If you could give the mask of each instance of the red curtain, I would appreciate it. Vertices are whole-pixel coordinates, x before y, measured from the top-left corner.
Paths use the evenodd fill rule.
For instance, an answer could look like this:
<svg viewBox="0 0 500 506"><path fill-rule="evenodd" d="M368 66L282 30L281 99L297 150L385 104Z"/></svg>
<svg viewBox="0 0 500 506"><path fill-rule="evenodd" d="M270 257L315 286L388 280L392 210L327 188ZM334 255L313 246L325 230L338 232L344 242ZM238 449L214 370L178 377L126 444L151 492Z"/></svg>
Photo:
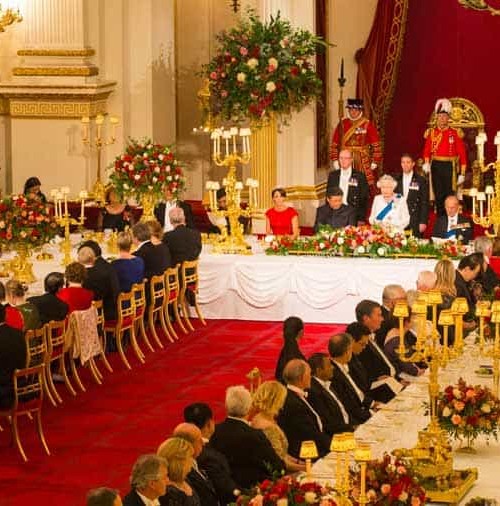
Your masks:
<svg viewBox="0 0 500 506"><path fill-rule="evenodd" d="M385 125L385 167L390 171L398 171L400 153L407 151L419 157L423 147L423 135L436 100L442 97L461 97L471 100L484 113L488 138L487 157L490 161L495 155L493 141L496 130L500 130L500 101L498 97L498 84L500 80L500 67L497 62L500 51L500 17L487 12L468 9L459 4L459 0L411 0L409 5L405 41L400 64L398 81L391 107Z"/></svg>
<svg viewBox="0 0 500 506"><path fill-rule="evenodd" d="M357 58L358 63L357 92L358 97L364 99L366 116L372 118L378 128L383 144L385 135L385 120L390 107L396 84L400 59L403 46L405 29L409 0L379 0L372 28L365 47L358 51Z"/></svg>

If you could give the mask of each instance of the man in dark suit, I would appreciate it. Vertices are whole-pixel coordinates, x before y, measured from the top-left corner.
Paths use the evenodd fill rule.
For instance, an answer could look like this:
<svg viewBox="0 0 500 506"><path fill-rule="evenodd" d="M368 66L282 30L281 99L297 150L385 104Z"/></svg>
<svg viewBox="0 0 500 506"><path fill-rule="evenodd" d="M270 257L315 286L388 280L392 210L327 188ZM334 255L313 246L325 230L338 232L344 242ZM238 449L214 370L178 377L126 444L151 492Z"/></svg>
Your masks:
<svg viewBox="0 0 500 506"><path fill-rule="evenodd" d="M429 190L426 178L414 172L415 162L411 155L406 153L401 156L401 161L402 173L396 177L397 184L395 192L400 194L405 198L408 208L410 216L410 223L406 229L411 231L415 237L422 237L427 227L429 211Z"/></svg>
<svg viewBox="0 0 500 506"><path fill-rule="evenodd" d="M481 274L478 276L477 280L482 286L485 293L492 293L496 288L500 287L500 279L490 265L490 259L493 253L493 243L491 239L486 236L479 236L474 241L474 251L478 253L482 253L484 257L484 262Z"/></svg>
<svg viewBox="0 0 500 506"><path fill-rule="evenodd" d="M51 321L61 321L66 318L69 308L67 304L59 299L56 295L59 290L64 287L64 274L57 272L51 272L44 278L44 284L45 294L28 298L27 301L32 303L37 307L40 317L41 324L43 325Z"/></svg>
<svg viewBox="0 0 500 506"><path fill-rule="evenodd" d="M339 398L348 412L350 419L350 423L356 426L365 422L371 417L370 407L372 403L372 399L367 397L357 385L350 374L349 363L352 357L352 339L350 335L346 333L333 335L329 340L328 349L332 362L334 368L333 377L330 387Z"/></svg>
<svg viewBox="0 0 500 506"><path fill-rule="evenodd" d="M283 377L287 387L287 394L284 405L278 416L277 422L287 437L289 445L288 451L291 456L299 459L302 441L311 440L315 442L320 458L329 452L331 438L324 432L321 418L308 401L305 391L311 387L311 368L304 360L294 359L287 363L283 373Z"/></svg>
<svg viewBox="0 0 500 506"><path fill-rule="evenodd" d="M93 489L88 492L86 500L86 506L122 506L122 502L118 491L110 488L104 487L98 487L100 488Z"/></svg>
<svg viewBox="0 0 500 506"><path fill-rule="evenodd" d="M212 410L206 403L194 403L187 406L184 410L184 420L189 423L197 426L201 431L204 444L203 448L197 459L199 468L208 475L216 490L220 503L224 505L235 502L237 486L232 477L230 469L226 457L212 446L210 441L215 429L215 424Z"/></svg>
<svg viewBox="0 0 500 506"><path fill-rule="evenodd" d="M341 401L330 387L333 375L333 366L327 354L323 353L314 353L308 360L311 370L312 378L307 400L322 419L324 431L330 437L337 433L350 432L354 430L350 422L349 415Z"/></svg>
<svg viewBox="0 0 500 506"><path fill-rule="evenodd" d="M140 257L144 260L145 268L145 277L149 280L153 276L160 275L164 273L166 269L172 265L170 253L168 247L163 243L154 246L151 241L151 231L147 224L140 222L133 226L132 230L133 240L137 250L132 254Z"/></svg>
<svg viewBox="0 0 500 506"><path fill-rule="evenodd" d="M209 233L220 234L221 232L221 228L226 227L228 235L231 235L231 229L229 217L217 217L210 211L207 212L211 225L208 231ZM227 210L227 197L225 188L221 188L216 192L217 206L219 210ZM241 216L238 219L239 224L243 226L243 234L251 234L251 219L247 217Z"/></svg>
<svg viewBox="0 0 500 506"><path fill-rule="evenodd" d="M457 293L457 297L462 297L466 299L469 307L469 313L475 314L475 301L470 288L469 283L475 279L480 274L484 258L482 253L473 253L462 258L460 261L456 270L455 285Z"/></svg>
<svg viewBox="0 0 500 506"><path fill-rule="evenodd" d="M334 228L343 228L350 225L356 225L356 218L354 209L350 206L343 203L343 191L337 187L329 188L326 194L326 203L317 209L314 227L314 231L318 233L319 226L324 225L328 225Z"/></svg>
<svg viewBox="0 0 500 506"><path fill-rule="evenodd" d="M398 320L392 315L396 303L400 301L406 302L406 293L404 289L401 285L393 284L384 286L382 297L382 304L381 308L383 321L379 329L375 333L375 339L380 348L384 348L385 339L388 332L393 328L397 328L399 324Z"/></svg>
<svg viewBox="0 0 500 506"><path fill-rule="evenodd" d="M143 506L146 504L156 504L157 499L165 494L168 483L168 475L167 473L168 465L165 459L153 454L141 455L134 464L130 478L131 490L125 497L123 501L123 506Z"/></svg>
<svg viewBox="0 0 500 506"><path fill-rule="evenodd" d="M204 473L200 468L198 464L198 459L202 452L204 445L201 430L194 424L185 422L178 425L173 432L173 437L177 437L184 438L192 444L194 450L193 457L193 465L191 470L188 474L186 480L195 491L200 499L200 503L207 506L220 506L216 490L209 476Z"/></svg>
<svg viewBox="0 0 500 506"><path fill-rule="evenodd" d="M201 236L198 230L186 227L184 212L182 208L172 208L169 213L170 221L174 229L164 234L163 241L167 246L170 252L172 264L176 265L186 260L191 261L197 259L202 249L202 245Z"/></svg>
<svg viewBox="0 0 500 506"><path fill-rule="evenodd" d="M227 417L222 423L217 424L213 435L210 441L212 447L224 455L229 463L233 479L240 489L247 489L267 478L271 478L274 472L281 473L285 468L284 462L279 458L269 441L262 431L250 427L246 419L251 406L251 393L241 385L227 388L225 401Z"/></svg>
<svg viewBox="0 0 500 506"><path fill-rule="evenodd" d="M164 193L164 201L159 203L154 210L154 215L163 228L166 233L174 228L173 227L169 219L169 210L176 207L182 208L184 212L187 228L195 228L193 215L191 206L186 202L177 199L168 186L165 186L163 191Z"/></svg>
<svg viewBox="0 0 500 506"><path fill-rule="evenodd" d="M334 188L337 187L341 189L343 193L343 203L349 205L354 209L356 218L357 225L365 224L366 220L367 208L369 197L369 188L364 174L352 168L352 162L353 158L350 150L342 150L339 155L339 161L340 169L330 172L327 183L327 193Z"/></svg>
<svg viewBox="0 0 500 506"><path fill-rule="evenodd" d="M472 239L473 233L473 225L470 219L459 213L460 204L458 198L454 195L450 195L445 200L444 205L446 214L438 217L434 225L432 236L445 239L457 239L466 244Z"/></svg>

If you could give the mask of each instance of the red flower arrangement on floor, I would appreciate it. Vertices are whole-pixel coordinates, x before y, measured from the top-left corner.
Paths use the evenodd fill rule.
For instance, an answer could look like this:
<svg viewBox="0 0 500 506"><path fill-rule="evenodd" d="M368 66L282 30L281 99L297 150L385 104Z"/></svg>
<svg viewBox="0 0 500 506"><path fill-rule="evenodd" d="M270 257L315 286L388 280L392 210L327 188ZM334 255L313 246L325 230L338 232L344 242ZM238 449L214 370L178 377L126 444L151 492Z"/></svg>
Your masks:
<svg viewBox="0 0 500 506"><path fill-rule="evenodd" d="M479 434L493 435L497 440L500 420L500 401L489 388L478 385L474 386L467 384L461 377L456 385L448 385L438 397L437 412L440 426L456 439L464 437L471 441L477 438Z"/></svg>

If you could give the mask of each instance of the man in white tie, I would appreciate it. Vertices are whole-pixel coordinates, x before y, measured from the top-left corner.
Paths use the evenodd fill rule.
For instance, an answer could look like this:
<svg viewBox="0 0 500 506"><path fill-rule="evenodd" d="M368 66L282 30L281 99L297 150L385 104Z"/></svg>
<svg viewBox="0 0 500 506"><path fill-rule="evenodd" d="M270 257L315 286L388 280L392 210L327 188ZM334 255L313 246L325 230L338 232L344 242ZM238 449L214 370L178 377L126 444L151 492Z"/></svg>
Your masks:
<svg viewBox="0 0 500 506"><path fill-rule="evenodd" d="M473 232L473 225L470 219L466 217L459 212L460 208L460 203L458 199L455 195L450 195L445 200L444 206L445 208L445 215L439 216L436 220L433 230L432 237L453 240L459 240L465 244L472 240Z"/></svg>
<svg viewBox="0 0 500 506"><path fill-rule="evenodd" d="M289 445L289 455L299 459L302 441L311 440L315 442L320 458L329 452L331 438L323 431L323 424L321 418L308 401L306 390L310 388L311 382L311 368L304 360L293 359L284 367L283 378L287 388L287 394L284 405L277 419L279 425L287 437Z"/></svg>

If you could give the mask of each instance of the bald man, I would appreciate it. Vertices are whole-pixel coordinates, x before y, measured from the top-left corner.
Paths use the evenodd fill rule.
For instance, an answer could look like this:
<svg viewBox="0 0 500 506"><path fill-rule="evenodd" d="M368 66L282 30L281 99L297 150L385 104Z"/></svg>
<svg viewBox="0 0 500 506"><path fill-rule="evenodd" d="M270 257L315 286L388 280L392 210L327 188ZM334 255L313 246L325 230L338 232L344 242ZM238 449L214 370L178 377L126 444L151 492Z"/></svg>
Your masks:
<svg viewBox="0 0 500 506"><path fill-rule="evenodd" d="M455 195L450 195L445 199L444 204L445 214L438 217L435 223L432 235L434 237L453 240L459 240L466 245L472 238L473 234L473 225L470 219L460 213L460 203L458 199Z"/></svg>

